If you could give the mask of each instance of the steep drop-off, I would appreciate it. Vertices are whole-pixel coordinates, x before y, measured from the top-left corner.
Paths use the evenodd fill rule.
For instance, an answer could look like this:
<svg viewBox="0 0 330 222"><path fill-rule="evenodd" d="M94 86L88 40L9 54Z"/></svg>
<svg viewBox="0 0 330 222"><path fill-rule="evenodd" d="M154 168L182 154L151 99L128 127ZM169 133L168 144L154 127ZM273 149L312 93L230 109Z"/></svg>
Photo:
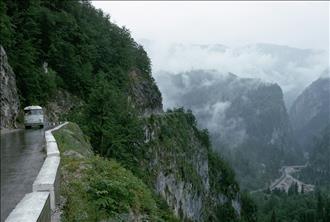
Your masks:
<svg viewBox="0 0 330 222"><path fill-rule="evenodd" d="M166 112L166 115L153 115L146 121L145 134L145 142L148 148L146 157L148 158L147 169L156 191L164 198L170 207L174 209L175 214L181 218L196 221L231 221L239 218L241 214L241 204L239 192L239 187L235 180L233 171L227 166L225 162L216 155L211 149L207 131L201 131L197 129L197 124L195 118L191 112L185 113L183 109L177 109Z"/></svg>

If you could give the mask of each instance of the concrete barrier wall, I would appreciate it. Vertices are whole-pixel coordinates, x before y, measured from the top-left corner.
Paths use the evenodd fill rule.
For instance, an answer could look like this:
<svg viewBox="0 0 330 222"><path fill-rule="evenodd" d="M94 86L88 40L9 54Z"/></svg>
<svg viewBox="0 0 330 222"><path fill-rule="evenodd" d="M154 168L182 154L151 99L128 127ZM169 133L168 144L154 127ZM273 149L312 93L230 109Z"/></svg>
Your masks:
<svg viewBox="0 0 330 222"><path fill-rule="evenodd" d="M43 165L36 179L33 184L33 190L34 192L43 191L48 191L50 194L50 205L52 210L55 210L55 207L58 199L59 183L60 176L59 171L60 161L60 157L58 156L50 156L45 159L45 160Z"/></svg>
<svg viewBox="0 0 330 222"><path fill-rule="evenodd" d="M59 173L60 167L60 153L55 138L52 134L52 132L59 129L69 123L66 122L52 129L45 132L45 137L47 156L43 165L36 179L33 184L33 191L48 191L50 194L50 205L52 210L54 211L59 199L60 171Z"/></svg>
<svg viewBox="0 0 330 222"><path fill-rule="evenodd" d="M47 222L51 221L50 202L50 196L49 192L33 192L25 195L25 197L21 200L10 214L6 220L6 222Z"/></svg>
<svg viewBox="0 0 330 222"><path fill-rule="evenodd" d="M55 156L60 157L60 153L58 148L57 143L56 141L52 142L54 141L46 141L46 145L47 149L46 151L47 153L47 157Z"/></svg>
<svg viewBox="0 0 330 222"><path fill-rule="evenodd" d="M56 141L50 130L49 130L45 132L45 138L46 142L56 142Z"/></svg>
<svg viewBox="0 0 330 222"><path fill-rule="evenodd" d="M19 202L15 208L10 214L6 220L6 222L51 222L51 211L54 211L59 200L60 172L60 153L55 139L51 132L59 129L69 123L66 122L52 129L45 132L45 137L47 156L32 187L33 192L28 194Z"/></svg>

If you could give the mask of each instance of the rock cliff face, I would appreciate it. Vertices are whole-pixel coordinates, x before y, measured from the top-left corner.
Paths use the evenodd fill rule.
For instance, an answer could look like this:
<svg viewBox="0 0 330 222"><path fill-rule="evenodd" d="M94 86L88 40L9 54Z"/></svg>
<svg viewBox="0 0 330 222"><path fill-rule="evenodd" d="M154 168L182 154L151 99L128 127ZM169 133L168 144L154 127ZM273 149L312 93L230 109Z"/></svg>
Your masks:
<svg viewBox="0 0 330 222"><path fill-rule="evenodd" d="M1 77L1 86L0 90L1 98L0 97L1 103L1 128L16 128L16 120L18 116L19 112L20 103L19 98L17 91L15 75L10 65L9 65L6 53L2 46L0 44L1 66L1 71L0 69Z"/></svg>
<svg viewBox="0 0 330 222"><path fill-rule="evenodd" d="M155 188L173 209L176 215L182 217L189 218L196 221L200 221L202 218L203 204L205 195L209 190L208 159L207 152L203 152L203 149L199 149L202 145L193 137L191 137L191 143L185 147L187 152L183 152L186 150L180 150L180 145L175 145L166 151L166 147L158 143L159 146L154 146L153 153L154 158L151 162L150 167L154 171L156 179L155 180ZM156 129L150 129L155 136L159 136L160 132ZM198 194L197 190L203 191L199 194ZM186 170L190 170L192 172L186 172Z"/></svg>
<svg viewBox="0 0 330 222"><path fill-rule="evenodd" d="M129 98L134 106L142 115L147 116L153 113L161 113L163 108L162 103L162 98L159 90L153 79L150 75L143 73L137 69L133 69L129 74L129 81L130 87Z"/></svg>
<svg viewBox="0 0 330 222"><path fill-rule="evenodd" d="M206 135L188 122L194 117L179 111L167 112L165 115L151 116L145 129L145 141L150 148L148 152L149 163L148 170L152 176L153 185L155 189L166 201L177 216L184 220L199 221L220 221L221 211L226 209L232 212L231 217L238 218L240 214L241 208L239 197L239 188L233 177L228 176L232 173L226 166L224 162L213 153L208 146L208 142L204 140ZM215 162L212 158L216 158Z"/></svg>
<svg viewBox="0 0 330 222"><path fill-rule="evenodd" d="M290 116L292 123L295 135L297 140L305 151L311 151L313 143L313 138L319 135L322 130L328 125L330 124L330 75L328 70L323 76L315 81L303 91L301 95L297 98L290 110Z"/></svg>

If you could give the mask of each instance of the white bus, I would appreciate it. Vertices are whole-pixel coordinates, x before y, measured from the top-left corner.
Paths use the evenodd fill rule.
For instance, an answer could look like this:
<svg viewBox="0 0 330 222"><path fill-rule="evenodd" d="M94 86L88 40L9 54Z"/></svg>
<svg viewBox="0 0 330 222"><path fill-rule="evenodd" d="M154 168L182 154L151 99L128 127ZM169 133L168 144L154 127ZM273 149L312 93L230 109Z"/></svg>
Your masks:
<svg viewBox="0 0 330 222"><path fill-rule="evenodd" d="M39 126L37 127L43 128L44 126L44 118L43 111L42 107L38 106L27 106L29 107L25 107L24 110L25 115L24 116L24 120L25 128L28 129L34 126Z"/></svg>

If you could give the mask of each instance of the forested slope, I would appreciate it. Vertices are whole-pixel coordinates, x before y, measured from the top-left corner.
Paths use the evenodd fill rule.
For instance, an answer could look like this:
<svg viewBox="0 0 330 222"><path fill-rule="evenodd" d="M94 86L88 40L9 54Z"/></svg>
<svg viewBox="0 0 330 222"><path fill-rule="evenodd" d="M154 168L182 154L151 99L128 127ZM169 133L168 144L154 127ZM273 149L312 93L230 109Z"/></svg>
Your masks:
<svg viewBox="0 0 330 222"><path fill-rule="evenodd" d="M10 63L17 75L18 86L24 105L32 103L45 104L57 88L62 88L85 99L88 98L90 91L95 85L100 76L105 76L108 85L125 93L129 86L129 77L128 72L138 68L140 74L151 83L153 82L150 72L150 61L142 47L135 42L131 37L128 29L119 27L108 21L110 17L95 9L86 1L79 2L73 1L6 1L1 3L1 43L7 52ZM160 95L157 87L153 87L153 94ZM43 66L47 62L48 72L44 72Z"/></svg>

